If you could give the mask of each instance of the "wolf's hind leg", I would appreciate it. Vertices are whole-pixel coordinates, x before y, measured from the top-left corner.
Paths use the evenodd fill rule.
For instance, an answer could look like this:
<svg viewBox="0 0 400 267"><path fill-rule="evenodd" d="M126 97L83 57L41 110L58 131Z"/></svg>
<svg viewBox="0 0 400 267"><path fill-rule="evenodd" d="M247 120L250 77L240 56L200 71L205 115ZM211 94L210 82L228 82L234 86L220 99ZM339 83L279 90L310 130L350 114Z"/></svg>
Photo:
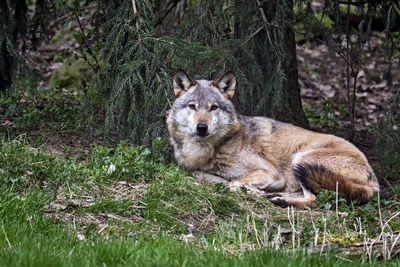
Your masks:
<svg viewBox="0 0 400 267"><path fill-rule="evenodd" d="M286 184L286 179L279 177L277 170L257 170L252 172L237 180L230 182L229 185L231 191L237 191L241 187L245 187L251 190L261 190L265 191L270 192L278 191L284 188Z"/></svg>
<svg viewBox="0 0 400 267"><path fill-rule="evenodd" d="M284 207L290 206L301 207L316 207L316 196L312 193L310 192L305 194L304 192L297 192L295 193L273 193L267 194L267 198L273 203L279 206Z"/></svg>

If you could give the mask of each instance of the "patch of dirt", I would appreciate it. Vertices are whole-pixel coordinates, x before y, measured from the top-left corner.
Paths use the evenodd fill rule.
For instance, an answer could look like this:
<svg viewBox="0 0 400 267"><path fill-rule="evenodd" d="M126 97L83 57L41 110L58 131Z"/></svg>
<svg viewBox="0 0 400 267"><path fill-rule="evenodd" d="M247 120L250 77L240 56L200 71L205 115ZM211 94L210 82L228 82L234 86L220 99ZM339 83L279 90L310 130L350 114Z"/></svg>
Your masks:
<svg viewBox="0 0 400 267"><path fill-rule="evenodd" d="M49 203L45 209L45 214L50 217L69 223L78 229L81 233L77 238L85 238L83 233L90 223L97 226L98 235L108 227L116 222L123 223L121 222L136 223L144 220L142 214L146 207L140 200L146 189L146 184L135 184L125 181L119 181L107 186L100 188L94 184L89 182L85 183L85 187L74 184L68 187L60 187L57 192L54 200ZM130 206L129 216L124 216L120 214L99 212L85 211L100 201L104 197L119 201L134 201L134 204Z"/></svg>
<svg viewBox="0 0 400 267"><path fill-rule="evenodd" d="M331 100L335 109L335 114L341 120L338 122L345 126L350 125L350 113L342 117L339 112L339 106L342 105L346 110L349 105L347 86L346 63L345 59L335 52L330 50L326 44L311 44L311 48L304 45L297 45L297 52L299 81L303 106L314 108L321 108L327 100ZM394 67L392 85L389 85L383 76L387 71L389 64L388 58L383 49L384 43L384 36L379 33L374 33L371 37L370 42L365 45L361 57L362 62L360 70L357 77L357 87L355 113L355 124L358 129L364 129L368 126L376 124L383 115L397 89L399 83L398 79L399 75L399 71L395 68L399 62L399 58L394 58L392 62ZM353 88L353 80L351 77L350 82L351 96Z"/></svg>

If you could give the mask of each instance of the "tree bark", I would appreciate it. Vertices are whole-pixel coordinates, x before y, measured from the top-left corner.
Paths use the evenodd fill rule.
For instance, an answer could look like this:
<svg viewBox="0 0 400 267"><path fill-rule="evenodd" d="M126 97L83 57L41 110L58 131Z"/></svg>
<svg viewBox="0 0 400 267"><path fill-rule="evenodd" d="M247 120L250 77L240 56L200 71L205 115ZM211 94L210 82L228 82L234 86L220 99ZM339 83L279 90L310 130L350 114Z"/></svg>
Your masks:
<svg viewBox="0 0 400 267"><path fill-rule="evenodd" d="M4 91L10 87L12 83L13 76L16 70L18 61L17 56L14 52L11 51L11 47L15 51L21 51L23 47L18 46L18 40L20 44L24 44L23 36L26 32L27 24L26 15L27 17L27 6L25 0L16 0L12 1L2 0L0 3L0 38L2 41L0 44L0 91Z"/></svg>
<svg viewBox="0 0 400 267"><path fill-rule="evenodd" d="M0 2L0 24L3 29L0 33L4 39L0 45L0 91L5 91L11 84L12 72L11 67L13 64L13 58L8 51L6 39L6 34L11 35L10 32L6 32L8 28L9 16L9 9L8 2L4 0Z"/></svg>
<svg viewBox="0 0 400 267"><path fill-rule="evenodd" d="M155 29L158 34L172 34L176 29L179 25L183 17L186 5L186 0L163 0L160 5L155 11L156 16L155 19Z"/></svg>
<svg viewBox="0 0 400 267"><path fill-rule="evenodd" d="M286 20L291 23L285 23L283 26L284 36L283 40L277 40L283 44L284 57L280 58L282 70L285 76L280 93L280 102L272 112L276 119L286 122L292 123L296 125L308 128L309 126L302 107L300 95L300 88L298 82L298 76L295 38L293 22L294 15L293 8L293 0L285 0L286 6ZM265 49L265 44L267 44L276 41L273 36L269 35L267 31L263 30L258 33L255 38L258 45L255 48L258 61L262 69L264 75L271 75L272 71L270 68L276 66L277 62L268 62L271 58L271 49ZM264 1L260 7L263 11L268 22L275 20L277 4L280 0L274 0L272 1Z"/></svg>

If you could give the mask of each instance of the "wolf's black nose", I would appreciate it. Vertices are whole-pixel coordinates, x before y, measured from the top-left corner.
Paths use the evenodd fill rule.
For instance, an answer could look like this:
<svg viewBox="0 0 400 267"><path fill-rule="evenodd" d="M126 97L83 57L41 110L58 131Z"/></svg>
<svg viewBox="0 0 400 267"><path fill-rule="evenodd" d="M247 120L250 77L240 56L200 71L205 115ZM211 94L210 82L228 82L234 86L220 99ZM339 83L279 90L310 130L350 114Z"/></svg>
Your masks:
<svg viewBox="0 0 400 267"><path fill-rule="evenodd" d="M196 128L196 134L200 136L206 136L207 134L208 128L207 124L198 124Z"/></svg>

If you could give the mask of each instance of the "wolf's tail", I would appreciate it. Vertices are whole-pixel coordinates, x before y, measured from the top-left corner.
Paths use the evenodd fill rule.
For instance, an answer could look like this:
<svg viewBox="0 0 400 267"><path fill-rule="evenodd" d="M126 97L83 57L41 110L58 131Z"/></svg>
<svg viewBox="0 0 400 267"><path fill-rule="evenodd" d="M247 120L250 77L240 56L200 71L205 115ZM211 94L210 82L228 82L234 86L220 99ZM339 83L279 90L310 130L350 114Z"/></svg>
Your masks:
<svg viewBox="0 0 400 267"><path fill-rule="evenodd" d="M379 191L379 186L376 177L372 170L368 172L368 177L360 177L360 179L355 179L358 177L345 177L339 173L336 173L326 168L322 165L305 163L297 164L293 169L296 177L302 185L304 187L314 193L315 193L320 189L326 189L336 191L336 184L338 187L338 192L340 196L345 198L348 201L357 200L361 203L367 203L373 194L373 192Z"/></svg>

